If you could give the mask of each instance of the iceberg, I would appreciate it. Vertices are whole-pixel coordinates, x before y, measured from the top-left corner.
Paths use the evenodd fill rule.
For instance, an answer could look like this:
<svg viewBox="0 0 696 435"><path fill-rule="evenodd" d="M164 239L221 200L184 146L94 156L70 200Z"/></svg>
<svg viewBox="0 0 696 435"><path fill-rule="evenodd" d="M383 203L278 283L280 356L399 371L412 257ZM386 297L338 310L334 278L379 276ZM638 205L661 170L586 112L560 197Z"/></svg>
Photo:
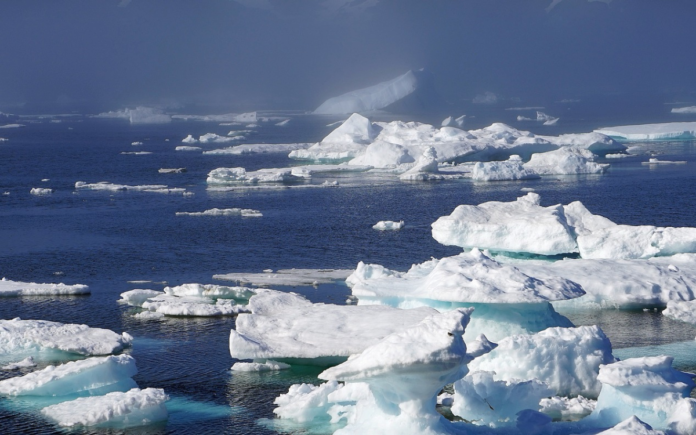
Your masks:
<svg viewBox="0 0 696 435"><path fill-rule="evenodd" d="M91 328L85 325L75 324L66 324L41 320L22 320L17 318L12 320L0 320L0 356L18 352L37 351L45 348L58 350L81 355L106 355L121 351L131 343L132 338L128 333L118 334L107 329Z"/></svg>
<svg viewBox="0 0 696 435"><path fill-rule="evenodd" d="M124 185L107 182L87 183L79 181L75 183L75 190L86 190L109 191L136 191L158 193L183 193L187 190L183 188L170 188L165 185Z"/></svg>
<svg viewBox="0 0 696 435"><path fill-rule="evenodd" d="M198 142L197 138L196 140L192 135L187 135L187 137L183 139L182 138L182 143L192 144Z"/></svg>
<svg viewBox="0 0 696 435"><path fill-rule="evenodd" d="M680 122L678 123L665 123L608 127L596 130L594 132L608 136L617 140L630 142L635 141L658 140L691 140L696 139L696 122Z"/></svg>
<svg viewBox="0 0 696 435"><path fill-rule="evenodd" d="M346 114L358 112L370 112L382 109L389 110L393 104L395 109L404 110L422 110L438 103L440 99L434 90L432 83L433 79L429 72L422 69L415 71L411 70L406 73L391 80L369 87L349 92L339 96L330 98L323 103L313 112L314 114L329 115Z"/></svg>
<svg viewBox="0 0 696 435"><path fill-rule="evenodd" d="M665 164L669 165L670 164L685 164L688 162L684 161L670 161L660 160L656 158L650 158L648 162L643 162L640 164L645 165L660 165Z"/></svg>
<svg viewBox="0 0 696 435"><path fill-rule="evenodd" d="M696 300L685 301L671 300L666 302L667 308L662 311L662 315L677 320L696 325Z"/></svg>
<svg viewBox="0 0 696 435"><path fill-rule="evenodd" d="M33 188L29 191L31 195L39 196L43 196L53 194L54 190L50 188Z"/></svg>
<svg viewBox="0 0 696 435"><path fill-rule="evenodd" d="M366 147L363 153L349 162L353 165L366 165L378 168L386 168L415 162L408 149L400 145L387 142L381 140L377 140Z"/></svg>
<svg viewBox="0 0 696 435"><path fill-rule="evenodd" d="M285 361L292 360L315 360L316 364L339 361L351 355L359 353L388 335L417 323L436 312L429 308L420 308L412 310L404 310L383 306L353 306L322 304L314 304L299 295L268 290L263 290L251 298L248 307L252 314L240 314L236 320L236 330L231 331L229 344L231 357L239 359L269 359Z"/></svg>
<svg viewBox="0 0 696 435"><path fill-rule="evenodd" d="M89 358L84 360L68 362L57 366L50 365L41 370L35 371L22 376L11 378L0 381L0 394L6 396L68 396L77 394L94 396L114 391L124 391L137 386L131 378L138 372L136 366L135 361L130 355L119 355L117 356L97 357Z"/></svg>
<svg viewBox="0 0 696 435"><path fill-rule="evenodd" d="M424 181L444 178L443 176L438 174L439 172L436 150L432 147L428 147L423 152L423 153L411 168L398 177L402 180L419 180Z"/></svg>
<svg viewBox="0 0 696 435"><path fill-rule="evenodd" d="M159 170L158 168L158 173L167 174L174 174L183 173L187 172L186 168L160 168Z"/></svg>
<svg viewBox="0 0 696 435"><path fill-rule="evenodd" d="M594 156L592 152L586 149L570 147L564 147L557 150L543 153L538 153L532 154L530 161L523 165L524 168L540 175L562 175L585 174L600 174L605 172L608 168L610 164L599 164L594 162Z"/></svg>
<svg viewBox="0 0 696 435"><path fill-rule="evenodd" d="M404 221L402 220L397 222L395 221L381 221L371 227L376 230L383 231L394 230L398 230L402 229L404 225Z"/></svg>
<svg viewBox="0 0 696 435"><path fill-rule="evenodd" d="M250 144L238 145L226 148L204 151L203 154L214 155L232 155L255 154L278 153L285 153L296 150L303 150L313 145L309 143L291 143L289 144Z"/></svg>
<svg viewBox="0 0 696 435"><path fill-rule="evenodd" d="M454 383L454 395L451 410L453 414L477 425L484 425L492 427L499 427L515 425L517 421L516 417L519 412L526 409L537 410L542 399L552 395L552 391L547 384L538 380L518 381L519 380L499 381L494 380L495 373L482 371L471 373Z"/></svg>
<svg viewBox="0 0 696 435"><path fill-rule="evenodd" d="M257 210L249 209L242 209L238 208L224 209L213 208L202 212L176 212L176 216L231 216L254 217L261 217L263 216L261 212Z"/></svg>
<svg viewBox="0 0 696 435"><path fill-rule="evenodd" d="M667 429L672 420L681 420L682 426L690 420L693 426L696 421L690 412L675 416L675 411L685 404L691 409L689 394L695 385L691 374L672 369L672 357L659 356L655 357L633 358L601 366L598 377L602 387L595 409L584 421L597 427L611 427L633 416L657 429Z"/></svg>
<svg viewBox="0 0 696 435"><path fill-rule="evenodd" d="M566 221L562 206L541 207L539 194L531 192L515 201L507 203L494 201L483 203L478 206L460 205L448 216L441 217L432 224L432 235L439 243L467 248L475 247L500 252L528 253L546 255L579 252L573 231Z"/></svg>
<svg viewBox="0 0 696 435"><path fill-rule="evenodd" d="M0 297L7 296L38 296L61 295L73 295L90 294L89 286L80 284L68 285L62 283L56 284L48 284L30 283L7 280L5 277L0 280Z"/></svg>
<svg viewBox="0 0 696 435"><path fill-rule="evenodd" d="M126 155L149 155L154 153L147 151L137 151L135 152L122 152L119 154Z"/></svg>
<svg viewBox="0 0 696 435"><path fill-rule="evenodd" d="M534 170L530 170L526 166L522 164L522 159L517 155L513 155L506 161L482 162L475 163L472 170L472 179L476 181L492 181L515 180L535 179L540 177Z"/></svg>
<svg viewBox="0 0 696 435"><path fill-rule="evenodd" d="M232 281L240 283L247 283L251 285L262 287L275 286L308 286L331 283L344 280L354 271L345 269L283 269L275 271L268 270L263 273L240 273L218 274L214 275L212 279Z"/></svg>
<svg viewBox="0 0 696 435"><path fill-rule="evenodd" d="M193 146L177 146L175 149L175 151L198 151L202 150L202 148Z"/></svg>
<svg viewBox="0 0 696 435"><path fill-rule="evenodd" d="M686 106L688 107L673 108L671 109L671 113L685 114L692 114L696 113L696 106Z"/></svg>
<svg viewBox="0 0 696 435"><path fill-rule="evenodd" d="M290 158L307 160L322 161L342 161L354 158L363 151L365 147L375 139L378 133L374 128L369 119L357 113L354 113L337 128L328 135L320 142L306 149L292 151L289 155Z"/></svg>
<svg viewBox="0 0 696 435"><path fill-rule="evenodd" d="M157 124L170 123L172 118L158 109L140 106L133 109L126 109L119 111L113 111L101 113L93 116L96 118L111 118L128 119L131 124Z"/></svg>
<svg viewBox="0 0 696 435"><path fill-rule="evenodd" d="M655 430L649 425L643 422L635 416L632 416L613 427L604 431L598 433L597 435L665 435L664 432ZM688 432L684 432L685 435ZM557 1L561 0L554 0Z"/></svg>
<svg viewBox="0 0 696 435"><path fill-rule="evenodd" d="M545 381L558 396L575 396L580 395L590 398L597 397L603 389L602 384L598 379L600 366L615 362L610 341L598 326L582 326L575 328L553 327L532 335L516 335L499 340L497 347L487 354L474 359L469 365L471 371L486 371L495 372L494 379L507 381L535 379Z"/></svg>
<svg viewBox="0 0 696 435"><path fill-rule="evenodd" d="M342 381L348 384L361 383L368 384L372 398L358 400L355 406L354 417L347 426L335 433L340 435L374 433L424 434L450 433L450 423L435 410L437 395L445 385L462 378L467 372L466 364L469 360L462 337L472 309L459 309L442 314L435 314L427 317L417 324L389 335L363 350L360 354L337 366L327 369L318 378L330 381Z"/></svg>
<svg viewBox="0 0 696 435"><path fill-rule="evenodd" d="M100 397L80 398L47 407L41 410L42 414L62 427L85 426L104 426L119 428L147 425L168 419L168 414L165 403L169 398L162 389L149 388L143 389L134 388L126 392L113 392Z"/></svg>
<svg viewBox="0 0 696 435"><path fill-rule="evenodd" d="M4 129L17 128L23 127L26 125L20 124L15 124L17 123L13 124L0 125L0 129Z"/></svg>
<svg viewBox="0 0 696 435"><path fill-rule="evenodd" d="M177 286L169 287L164 287L164 292L169 295L184 297L205 297L215 299L232 299L238 301L248 302L251 297L256 294L256 290L251 288L234 286L234 287L211 284L204 284L190 283Z"/></svg>
<svg viewBox="0 0 696 435"><path fill-rule="evenodd" d="M580 396L571 398L556 396L541 399L539 403L540 411L556 420L567 420L574 421L589 415L594 409L597 401Z"/></svg>
<svg viewBox="0 0 696 435"><path fill-rule="evenodd" d="M218 168L209 172L207 182L210 185L241 184L274 183L281 183L296 182L303 178L292 174L292 168L269 168L251 172L247 172L244 168L238 167L236 168Z"/></svg>

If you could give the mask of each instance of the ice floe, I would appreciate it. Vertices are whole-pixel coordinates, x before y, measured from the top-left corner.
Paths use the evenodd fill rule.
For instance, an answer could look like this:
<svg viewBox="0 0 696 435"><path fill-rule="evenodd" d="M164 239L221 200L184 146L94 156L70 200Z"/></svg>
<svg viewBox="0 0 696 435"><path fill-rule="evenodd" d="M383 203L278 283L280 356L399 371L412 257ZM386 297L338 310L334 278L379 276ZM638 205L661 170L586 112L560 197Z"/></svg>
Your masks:
<svg viewBox="0 0 696 435"><path fill-rule="evenodd" d="M233 113L210 115L173 115L172 118L187 121L212 122L227 123L256 122L258 119L257 112L250 112L241 114Z"/></svg>
<svg viewBox="0 0 696 435"><path fill-rule="evenodd" d="M278 126L287 126L290 121L290 119L286 119L284 120L279 122L274 125Z"/></svg>
<svg viewBox="0 0 696 435"><path fill-rule="evenodd" d="M145 425L167 420L168 414L165 403L169 398L162 389L151 388L143 389L134 388L126 392L113 392L102 396L86 398L79 398L72 401L64 402L44 408L41 413L48 418L63 427L109 425L107 426L121 428Z"/></svg>
<svg viewBox="0 0 696 435"><path fill-rule="evenodd" d="M106 355L121 351L131 343L132 338L128 333L118 334L110 330L98 328L91 328L86 325L76 324L66 324L41 320L22 320L17 318L12 320L0 320L0 355L5 355L20 351L39 351L43 349L53 349L83 355Z"/></svg>
<svg viewBox="0 0 696 435"><path fill-rule="evenodd" d="M601 365L615 362L610 341L598 326L583 326L575 328L564 328L558 327L550 328L535 334L510 336L499 341L498 346L489 353L473 360L469 365L471 371L486 371L495 372L494 379L508 381L537 379L546 382L558 396L572 396L597 397L603 386L597 378Z"/></svg>
<svg viewBox="0 0 696 435"><path fill-rule="evenodd" d="M168 114L166 114L160 109L139 106L133 109L128 109L128 108L118 111L106 112L93 116L97 118L111 118L128 119L131 124L157 124L170 123L172 119Z"/></svg>
<svg viewBox="0 0 696 435"><path fill-rule="evenodd" d="M674 164L684 164L688 163L685 161L672 161L660 160L656 158L650 158L648 162L642 162L643 165L658 165L667 164L665 165Z"/></svg>
<svg viewBox="0 0 696 435"><path fill-rule="evenodd" d="M9 296L34 296L71 295L90 294L89 286L80 284L68 285L61 283L31 283L7 280L5 277L0 280L0 297Z"/></svg>
<svg viewBox="0 0 696 435"><path fill-rule="evenodd" d="M398 230L402 229L404 225L404 221L402 220L400 221L381 221L375 224L372 228L376 230L383 231L394 230Z"/></svg>
<svg viewBox="0 0 696 435"><path fill-rule="evenodd" d="M177 146L175 149L175 151L199 151L203 149L201 147L189 146Z"/></svg>
<svg viewBox="0 0 696 435"><path fill-rule="evenodd" d="M137 151L135 152L121 152L122 155L149 155L154 153L147 151Z"/></svg>
<svg viewBox="0 0 696 435"><path fill-rule="evenodd" d="M239 273L215 274L212 279L232 281L261 287L278 286L307 286L331 283L344 280L354 271L345 269L283 269L275 271L268 271L261 273Z"/></svg>
<svg viewBox="0 0 696 435"><path fill-rule="evenodd" d="M136 191L156 193L163 193L167 194L172 193L182 193L186 192L186 188L170 188L165 185L124 185L111 183L106 181L94 183L88 183L80 181L75 183L75 190L116 191Z"/></svg>
<svg viewBox="0 0 696 435"><path fill-rule="evenodd" d="M267 168L248 172L243 168L238 167L236 168L218 168L209 172L207 181L208 185L241 184L274 183L280 183L298 181L302 178L292 174L292 168Z"/></svg>
<svg viewBox="0 0 696 435"><path fill-rule="evenodd" d="M248 307L250 314L240 314L236 321L236 330L232 330L230 336L230 353L233 358L242 359L291 359L344 358L360 352L390 334L419 322L437 311L427 308L422 308L411 310L402 310L384 306L367 306L363 307L325 304L314 304L299 295L267 290L251 297Z"/></svg>
<svg viewBox="0 0 696 435"><path fill-rule="evenodd" d="M14 123L16 124L10 124L0 125L0 129L3 129L18 128L26 126L22 124L18 124Z"/></svg>
<svg viewBox="0 0 696 435"><path fill-rule="evenodd" d="M633 125L610 127L595 130L595 132L611 137L618 140L629 141L662 140L692 140L696 138L696 122L682 122L678 123L667 123L653 124Z"/></svg>
<svg viewBox="0 0 696 435"><path fill-rule="evenodd" d="M158 168L158 173L166 174L179 173L183 173L187 172L186 168L160 168L159 170Z"/></svg>
<svg viewBox="0 0 696 435"><path fill-rule="evenodd" d="M202 154L217 155L231 155L254 154L277 153L286 153L292 151L305 149L312 145L311 143L292 143L288 144L250 144L238 145L231 147L206 151Z"/></svg>
<svg viewBox="0 0 696 435"><path fill-rule="evenodd" d="M671 113L686 114L692 114L696 113L696 106L688 106L684 107L674 108L671 109Z"/></svg>
<svg viewBox="0 0 696 435"><path fill-rule="evenodd" d="M275 371L289 369L291 366L288 364L271 360L267 360L263 363L253 362L249 363L243 362L238 362L234 364L231 368L232 371L243 372L252 372Z"/></svg>
<svg viewBox="0 0 696 435"><path fill-rule="evenodd" d="M94 357L83 360L69 362L56 366L50 365L43 369L20 376L7 379L0 381L0 394L7 396L66 396L77 394L94 396L114 391L127 390L137 386L132 378L137 372L135 361L130 355L119 355L117 356Z"/></svg>
<svg viewBox="0 0 696 435"><path fill-rule="evenodd" d="M249 310L243 305L238 305L233 297L227 297L223 293L215 294L211 292L205 295L205 286L194 288L200 293L196 294L187 287L179 293L176 288L166 288L164 292L138 289L125 292L121 294L121 301L133 306L140 307L153 313L159 318L159 315L181 317L206 317L233 316ZM139 317L149 318L154 316L150 314Z"/></svg>
<svg viewBox="0 0 696 435"><path fill-rule="evenodd" d="M609 166L608 164L599 164L594 162L594 155L590 150L572 147L564 147L557 150L543 153L538 153L532 154L530 161L523 165L525 169L530 170L539 175L560 175L583 174L597 174L605 172Z"/></svg>
<svg viewBox="0 0 696 435"><path fill-rule="evenodd" d="M202 212L176 212L176 216L231 216L254 217L261 217L263 216L261 212L257 210L236 208L224 209L213 208Z"/></svg>

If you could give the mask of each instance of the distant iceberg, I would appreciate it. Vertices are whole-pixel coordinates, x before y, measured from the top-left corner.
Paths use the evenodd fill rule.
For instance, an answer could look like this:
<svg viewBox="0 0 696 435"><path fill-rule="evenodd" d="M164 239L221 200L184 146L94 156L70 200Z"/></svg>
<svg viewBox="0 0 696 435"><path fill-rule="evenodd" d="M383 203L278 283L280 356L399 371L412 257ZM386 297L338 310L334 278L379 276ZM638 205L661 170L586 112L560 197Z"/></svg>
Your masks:
<svg viewBox="0 0 696 435"><path fill-rule="evenodd" d="M670 113L687 114L695 114L696 112L696 106L687 106L689 107L673 108Z"/></svg>
<svg viewBox="0 0 696 435"><path fill-rule="evenodd" d="M171 123L172 118L159 109L140 106L133 109L126 109L119 111L104 112L94 116L96 118L107 118L128 119L131 124L156 124Z"/></svg>
<svg viewBox="0 0 696 435"><path fill-rule="evenodd" d="M667 140L691 140L696 139L696 122L681 122L677 123L666 123L654 124L632 125L601 128L594 131L613 138L617 140L626 141Z"/></svg>
<svg viewBox="0 0 696 435"><path fill-rule="evenodd" d="M441 99L434 89L432 75L423 69L418 70L411 70L404 74L391 80L369 87L349 92L339 96L328 99L315 110L313 114L333 115L376 111L382 109L389 110L390 106L396 106L400 109L422 110L440 103Z"/></svg>
<svg viewBox="0 0 696 435"><path fill-rule="evenodd" d="M236 208L222 209L214 208L200 212L176 212L176 216L231 216L254 217L262 217L262 213L260 211L252 209L246 209Z"/></svg>

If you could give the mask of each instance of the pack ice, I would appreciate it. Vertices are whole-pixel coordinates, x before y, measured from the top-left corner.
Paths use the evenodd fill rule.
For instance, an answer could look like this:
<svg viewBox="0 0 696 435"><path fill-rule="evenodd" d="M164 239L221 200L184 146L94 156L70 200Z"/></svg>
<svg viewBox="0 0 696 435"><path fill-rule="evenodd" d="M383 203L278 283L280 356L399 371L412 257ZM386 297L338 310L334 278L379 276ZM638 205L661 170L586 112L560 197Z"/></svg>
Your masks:
<svg viewBox="0 0 696 435"><path fill-rule="evenodd" d="M68 285L61 283L56 284L30 283L14 281L3 278L0 281L0 297L5 296L33 296L56 295L69 295L90 294L89 286L80 284Z"/></svg>
<svg viewBox="0 0 696 435"><path fill-rule="evenodd" d="M390 334L419 322L436 311L429 308L420 308L412 310L404 310L383 306L352 306L321 304L314 304L299 295L268 290L262 290L250 298L248 307L252 314L240 314L236 321L236 330L231 331L229 344L231 357L239 359L297 359L306 360L323 358L332 361L339 360L360 352Z"/></svg>

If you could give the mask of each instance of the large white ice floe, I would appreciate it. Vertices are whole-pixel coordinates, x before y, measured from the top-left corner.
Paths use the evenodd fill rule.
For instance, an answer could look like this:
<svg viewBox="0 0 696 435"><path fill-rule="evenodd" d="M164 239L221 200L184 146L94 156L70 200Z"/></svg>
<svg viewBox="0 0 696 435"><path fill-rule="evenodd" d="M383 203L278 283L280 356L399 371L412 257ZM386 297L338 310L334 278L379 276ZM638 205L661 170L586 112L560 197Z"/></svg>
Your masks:
<svg viewBox="0 0 696 435"><path fill-rule="evenodd" d="M196 284L190 284L172 288L165 292L136 289L121 294L121 301L133 306L141 307L143 309L161 316L192 317L204 317L233 316L243 312L247 312L245 305L238 305L232 295L227 295L222 291L215 294L218 286L213 286L207 290L204 286ZM150 318L154 315L145 315L141 318Z"/></svg>
<svg viewBox="0 0 696 435"><path fill-rule="evenodd" d="M128 119L131 124L159 124L171 122L171 117L159 109L139 106L133 109L126 109L119 111L104 112L94 116L97 118L113 118Z"/></svg>
<svg viewBox="0 0 696 435"><path fill-rule="evenodd" d="M447 313L428 316L419 323L394 333L367 348L358 355L339 365L328 369L320 374L319 378L331 381L343 381L348 384L359 383L368 384L372 398L357 401L353 418L346 427L335 433L340 434L388 433L413 434L425 434L448 433L449 422L435 410L436 397L444 385L456 381L467 373L466 364L469 360L462 336L468 322L471 309L458 309Z"/></svg>
<svg viewBox="0 0 696 435"><path fill-rule="evenodd" d="M562 175L585 174L597 174L605 172L609 166L608 164L599 164L594 162L594 154L590 151L586 149L568 147L564 147L557 150L543 153L538 153L532 154L530 161L523 165L525 169L532 171L540 175Z"/></svg>
<svg viewBox="0 0 696 435"><path fill-rule="evenodd" d="M473 371L488 371L495 372L494 379L508 381L537 379L546 382L556 394L564 396L574 396L597 397L602 387L597 378L601 365L615 362L610 341L598 326L582 326L575 328L550 328L532 335L516 335L500 340L497 347L487 354L473 360L468 367Z"/></svg>
<svg viewBox="0 0 696 435"><path fill-rule="evenodd" d="M164 292L169 295L184 297L206 297L216 299L230 299L247 302L252 296L256 294L256 290L248 287L231 286L227 286L211 284L205 284L190 283L177 286L169 286L164 288Z"/></svg>
<svg viewBox="0 0 696 435"><path fill-rule="evenodd" d="M64 427L83 426L107 426L111 428L121 428L146 425L167 420L168 414L165 403L169 398L162 389L151 388L143 389L134 388L126 392L113 392L102 396L86 398L80 398L50 406L41 410L42 414L59 425Z"/></svg>
<svg viewBox="0 0 696 435"><path fill-rule="evenodd" d="M603 385L595 410L584 421L597 427L611 427L633 416L657 429L671 429L681 434L694 433L680 431L683 429L696 427L696 420L694 416L694 399L688 398L694 386L693 375L675 370L672 366L673 357L665 356L629 359L601 366L598 379Z"/></svg>
<svg viewBox="0 0 696 435"><path fill-rule="evenodd" d="M680 122L676 123L665 123L608 127L596 130L595 132L614 138L618 140L631 141L660 140L693 140L696 136L696 122Z"/></svg>
<svg viewBox="0 0 696 435"><path fill-rule="evenodd" d="M281 269L276 271L268 270L262 273L240 273L218 274L214 275L212 279L232 281L243 284L248 284L260 287L281 286L308 286L331 283L344 280L354 271L346 269Z"/></svg>
<svg viewBox="0 0 696 435"><path fill-rule="evenodd" d="M311 143L290 143L288 144L248 144L238 145L226 148L204 151L203 154L212 155L231 155L254 154L279 153L286 153L292 151L305 149L311 146Z"/></svg>
<svg viewBox="0 0 696 435"><path fill-rule="evenodd" d="M540 206L540 196L532 192L510 203L493 201L474 206L470 205L460 205L448 216L441 217L432 224L432 235L439 243L467 248L476 247L489 250L550 255L577 252L578 250L573 232L566 221L562 206L558 205L547 207Z"/></svg>
<svg viewBox="0 0 696 435"><path fill-rule="evenodd" d="M272 183L279 183L296 182L302 180L302 178L292 174L292 168L273 168L261 169L256 171L248 172L243 168L239 167L235 168L218 168L209 172L207 182L210 185L243 184Z"/></svg>
<svg viewBox="0 0 696 435"><path fill-rule="evenodd" d="M57 350L84 355L106 355L121 351L131 343L132 338L128 333L118 334L110 330L98 328L91 328L85 325L75 324L66 324L41 320L22 320L18 318L11 320L0 320L0 355L3 355L34 350L38 351L44 348Z"/></svg>
<svg viewBox="0 0 696 435"><path fill-rule="evenodd" d="M360 305L378 304L404 308L428 306L441 310L447 310L459 307L475 307L464 338L469 341L482 334L495 341L511 335L537 332L552 326L573 326L569 320L555 312L549 302L580 297L585 293L578 284L550 273L533 276L525 274L513 265L501 264L476 249L470 252L438 260L434 259L411 267L407 272L391 271L379 265L366 265L361 262L355 271L346 281Z"/></svg>
<svg viewBox="0 0 696 435"><path fill-rule="evenodd" d="M90 294L89 286L81 284L68 285L61 283L32 283L13 281L3 278L0 281L0 297L7 296L37 296L60 295L71 295Z"/></svg>
<svg viewBox="0 0 696 435"><path fill-rule="evenodd" d="M475 163L472 170L472 179L476 181L494 181L531 179L540 178L538 174L533 170L529 169L522 164L522 160L518 155L513 155L506 161L480 162Z"/></svg>
<svg viewBox="0 0 696 435"><path fill-rule="evenodd" d="M240 314L236 321L236 330L232 330L230 336L230 353L233 358L244 359L307 359L330 358L334 360L358 353L390 334L415 324L437 311L429 308L422 308L411 310L404 310L383 306L353 306L322 304L314 304L299 295L268 290L251 297L248 307L252 314Z"/></svg>
<svg viewBox="0 0 696 435"><path fill-rule="evenodd" d="M177 146L175 149L175 151L201 151L202 149L201 147L191 146Z"/></svg>
<svg viewBox="0 0 696 435"><path fill-rule="evenodd" d="M552 389L545 383L535 379L526 381L512 380L494 380L495 373L483 371L478 371L471 373L454 383L454 395L451 410L453 414L475 424L496 427L515 425L517 413L526 409L538 410L540 400L553 394Z"/></svg>
<svg viewBox="0 0 696 435"><path fill-rule="evenodd" d="M94 357L83 360L69 362L56 366L51 365L41 370L35 371L22 376L7 379L0 381L0 394L7 396L40 396L99 395L114 391L124 391L137 386L131 378L138 372L136 366L135 361L130 355L117 355L119 356Z"/></svg>
<svg viewBox="0 0 696 435"><path fill-rule="evenodd" d="M214 133L207 133L199 137L198 142L203 143L226 143L244 139L244 136L239 135L235 136L221 136Z"/></svg>
<svg viewBox="0 0 696 435"><path fill-rule="evenodd" d="M94 183L86 183L78 180L75 184L75 190L116 191L136 191L158 193L182 193L187 190L183 188L170 188L165 185L124 185L111 183L106 181Z"/></svg>
<svg viewBox="0 0 696 435"><path fill-rule="evenodd" d="M261 217L263 216L261 212L257 210L251 209L244 209L238 208L222 209L214 208L200 212L176 212L176 216L231 216L254 217Z"/></svg>
<svg viewBox="0 0 696 435"><path fill-rule="evenodd" d="M387 81L365 88L349 92L342 95L330 98L320 105L314 112L314 114L324 114L328 115L339 114L346 114L356 112L370 112L385 108L403 99L416 92L423 87L424 76L428 73L422 70L412 71L412 70L391 80Z"/></svg>

